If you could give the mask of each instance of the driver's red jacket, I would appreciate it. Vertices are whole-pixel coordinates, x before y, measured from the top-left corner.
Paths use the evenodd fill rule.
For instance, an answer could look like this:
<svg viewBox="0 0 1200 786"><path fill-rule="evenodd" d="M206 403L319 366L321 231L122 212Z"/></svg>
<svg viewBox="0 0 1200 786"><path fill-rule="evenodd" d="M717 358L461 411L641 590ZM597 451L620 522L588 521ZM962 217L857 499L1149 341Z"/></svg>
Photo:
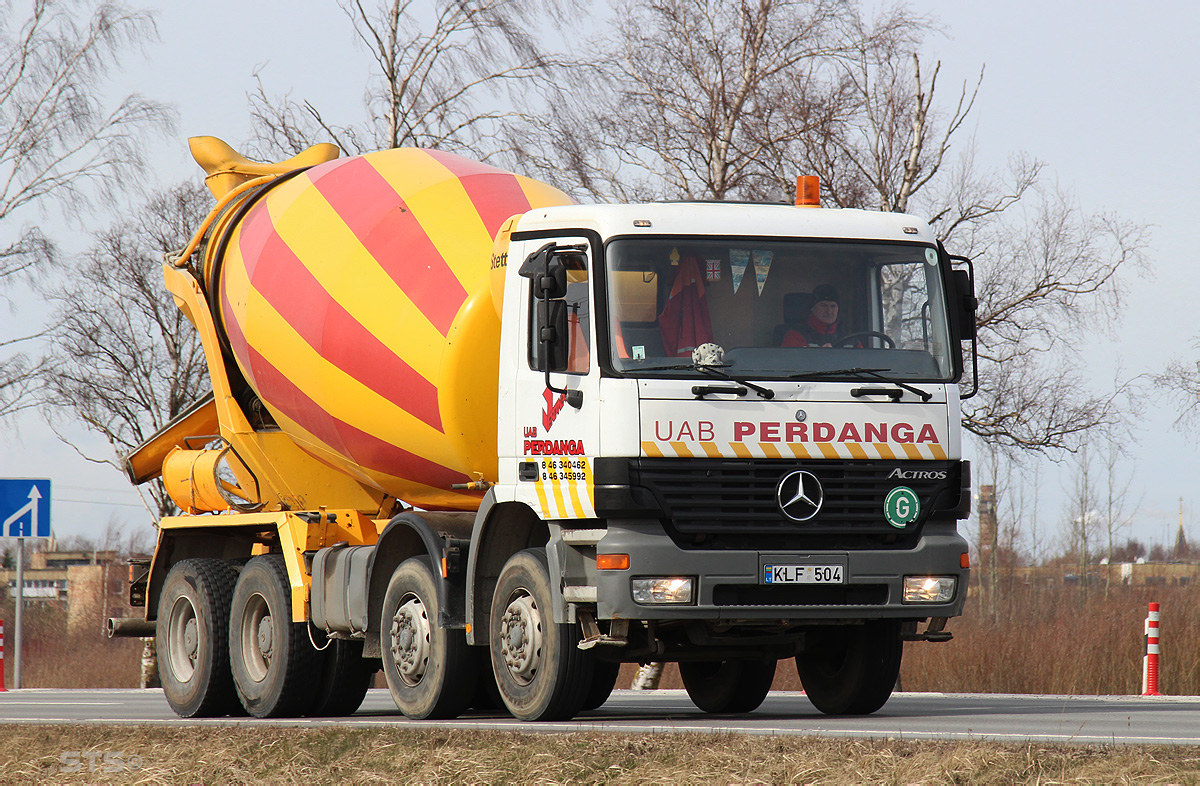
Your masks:
<svg viewBox="0 0 1200 786"><path fill-rule="evenodd" d="M789 328L784 334L781 343L781 347L793 347L822 346L826 344L837 345L837 341L842 334L839 330L839 321L829 324L822 322L814 315L810 314L806 322Z"/></svg>

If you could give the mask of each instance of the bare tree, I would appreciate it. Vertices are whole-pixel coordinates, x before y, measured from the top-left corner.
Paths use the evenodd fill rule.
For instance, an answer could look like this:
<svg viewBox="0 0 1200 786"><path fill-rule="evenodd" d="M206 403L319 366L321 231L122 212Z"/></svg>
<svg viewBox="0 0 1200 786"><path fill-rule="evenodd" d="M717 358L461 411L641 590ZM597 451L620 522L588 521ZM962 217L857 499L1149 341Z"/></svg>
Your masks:
<svg viewBox="0 0 1200 786"><path fill-rule="evenodd" d="M1121 427L1129 410L1124 404L1135 382L1117 380L1109 391L1093 391L1074 350L1088 334L1108 334L1118 325L1124 289L1121 273L1146 268L1146 227L1112 216L1087 214L1070 195L1037 189L1030 202L996 220L976 226L963 251L976 257L981 394L965 407L964 425L985 440L1010 447L1041 450L1072 449L1089 430Z"/></svg>
<svg viewBox="0 0 1200 786"><path fill-rule="evenodd" d="M1133 477L1132 473L1122 477L1120 462L1123 456L1122 445L1117 439L1107 439L1102 462L1105 486L1102 494L1098 495L1101 499L1101 522L1106 551L1106 561L1111 566L1115 559L1119 545L1117 539L1120 533L1127 529L1132 523L1132 515L1141 502L1131 500L1130 495ZM1109 593L1111 582L1111 567L1105 573L1105 594Z"/></svg>
<svg viewBox="0 0 1200 786"><path fill-rule="evenodd" d="M806 168L820 176L827 196L838 206L909 212L925 216L949 250L976 260L980 394L965 407L964 426L989 444L1039 451L1073 449L1091 428L1119 426L1125 413L1119 404L1127 382L1108 392L1093 392L1075 357L1074 346L1087 333L1114 328L1123 292L1121 272L1145 266L1147 227L1112 216L1088 213L1065 191L1040 185L1044 164L1025 155L1014 155L1004 171L981 170L971 140L962 138L963 127L978 98L982 78L960 87L943 108L938 91L941 63L924 70L912 41L894 38L872 39L874 44L839 60L854 108L833 122L825 135L802 136L796 155Z"/></svg>
<svg viewBox="0 0 1200 786"><path fill-rule="evenodd" d="M533 0L438 0L432 4L415 0L389 0L373 5L357 0L340 0L357 39L373 61L373 71L364 93L365 120L341 123L326 117L312 100L269 95L260 76L257 91L249 96L254 126L256 152L266 155L295 153L317 141L332 141L350 153L405 146L471 150L477 158L496 153L502 126L520 116L510 107L523 105L515 87L547 78L553 61L542 49L535 22L543 5Z"/></svg>
<svg viewBox="0 0 1200 786"><path fill-rule="evenodd" d="M1096 474L1088 443L1086 439L1071 460L1074 470L1071 487L1068 491L1067 507L1064 512L1066 528L1065 550L1075 563L1081 585L1086 591L1090 563L1093 555L1092 546L1102 533L1101 515L1098 510L1101 504Z"/></svg>
<svg viewBox="0 0 1200 786"><path fill-rule="evenodd" d="M202 222L212 202L205 188L187 182L153 196L134 217L97 234L95 245L77 260L65 286L47 296L58 305L51 362L44 375L49 402L59 413L81 420L91 430L107 438L114 454L86 459L120 466L120 460L208 390L208 375L201 341L162 284L162 256L185 246L194 228ZM150 486L155 518L176 512L172 502L158 483Z"/></svg>
<svg viewBox="0 0 1200 786"><path fill-rule="evenodd" d="M1164 369L1151 378L1160 392L1166 396L1171 405L1180 413L1175 423L1193 433L1200 424L1200 360L1173 358ZM1194 350L1200 351L1200 338L1193 338L1192 345Z"/></svg>
<svg viewBox="0 0 1200 786"><path fill-rule="evenodd" d="M145 131L169 127L171 112L163 105L132 94L113 103L104 98L108 78L124 52L156 36L152 15L106 0L4 0L0 2L0 298L6 297L17 277L30 276L54 262L53 245L36 226L17 223L32 210L55 201L79 207L98 191L108 191L137 172L141 162L139 141ZM0 350L10 354L0 360L0 416L34 405L33 389L40 366L27 355L15 351L25 342L42 334L40 329L26 326L0 332Z"/></svg>
<svg viewBox="0 0 1200 786"><path fill-rule="evenodd" d="M663 198L779 198L790 189L792 149L806 136L823 134L847 112L848 90L833 62L854 52L915 37L923 22L901 6L888 6L868 23L852 4L838 0L746 0L722 4L707 0L624 0L614 9L615 30L595 42L593 65L576 69L553 105L555 111L528 134L521 150L528 164L565 190L583 196L629 200Z"/></svg>

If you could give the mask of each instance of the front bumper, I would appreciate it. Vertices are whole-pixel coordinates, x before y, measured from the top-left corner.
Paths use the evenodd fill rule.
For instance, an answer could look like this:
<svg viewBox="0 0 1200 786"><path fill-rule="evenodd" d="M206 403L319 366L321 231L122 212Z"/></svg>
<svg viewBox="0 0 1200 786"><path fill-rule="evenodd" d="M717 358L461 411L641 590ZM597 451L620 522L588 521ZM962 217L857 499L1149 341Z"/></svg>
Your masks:
<svg viewBox="0 0 1200 786"><path fill-rule="evenodd" d="M571 577L566 570L565 584L595 581L597 612L599 619L755 621L828 621L858 619L918 619L961 615L966 597L969 569L961 567L961 556L968 550L966 541L957 533L954 521L927 521L915 548L893 549L782 551L682 549L667 535L658 520L610 520L607 532L594 549L601 554L629 554L629 569L596 571L592 576ZM692 576L696 581L692 605L641 605L632 600L631 579L649 576ZM764 565L844 565L844 585L772 585L763 583ZM902 603L902 587L904 576L955 576L958 584L953 598L947 603ZM581 564L562 554L559 565ZM563 549L571 548L559 542L554 545Z"/></svg>

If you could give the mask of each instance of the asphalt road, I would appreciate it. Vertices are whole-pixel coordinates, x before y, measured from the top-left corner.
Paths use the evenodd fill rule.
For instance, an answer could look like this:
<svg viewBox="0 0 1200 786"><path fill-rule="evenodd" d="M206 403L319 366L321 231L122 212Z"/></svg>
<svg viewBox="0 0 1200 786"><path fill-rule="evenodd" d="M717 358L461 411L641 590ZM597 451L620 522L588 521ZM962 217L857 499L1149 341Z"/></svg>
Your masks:
<svg viewBox="0 0 1200 786"><path fill-rule="evenodd" d="M1167 744L1200 745L1200 697L1105 697L897 693L880 712L865 717L832 718L819 714L801 693L773 692L758 710L748 715L708 715L697 710L683 691L667 690L650 692L616 691L604 706L566 723L524 723L498 713L473 713L452 721L412 721L399 714L386 690L372 690L355 716L339 719L262 720L239 718L187 720L174 716L160 690L67 690L33 689L0 693L0 723L71 724L85 723L162 725L261 724L318 727L331 725L479 729L533 732L592 731L603 732L650 733L670 732L832 736L924 740L990 740L1008 742L1032 741L1089 744Z"/></svg>

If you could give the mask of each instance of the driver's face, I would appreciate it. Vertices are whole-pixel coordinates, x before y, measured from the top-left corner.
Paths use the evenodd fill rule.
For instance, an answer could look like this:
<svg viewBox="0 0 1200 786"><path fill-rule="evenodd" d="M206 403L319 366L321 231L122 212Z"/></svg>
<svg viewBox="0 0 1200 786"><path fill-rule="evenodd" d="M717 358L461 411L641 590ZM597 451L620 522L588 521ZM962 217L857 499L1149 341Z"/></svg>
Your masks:
<svg viewBox="0 0 1200 786"><path fill-rule="evenodd" d="M837 322L839 306L837 302L833 301L821 301L812 306L812 312L820 322L829 325Z"/></svg>

